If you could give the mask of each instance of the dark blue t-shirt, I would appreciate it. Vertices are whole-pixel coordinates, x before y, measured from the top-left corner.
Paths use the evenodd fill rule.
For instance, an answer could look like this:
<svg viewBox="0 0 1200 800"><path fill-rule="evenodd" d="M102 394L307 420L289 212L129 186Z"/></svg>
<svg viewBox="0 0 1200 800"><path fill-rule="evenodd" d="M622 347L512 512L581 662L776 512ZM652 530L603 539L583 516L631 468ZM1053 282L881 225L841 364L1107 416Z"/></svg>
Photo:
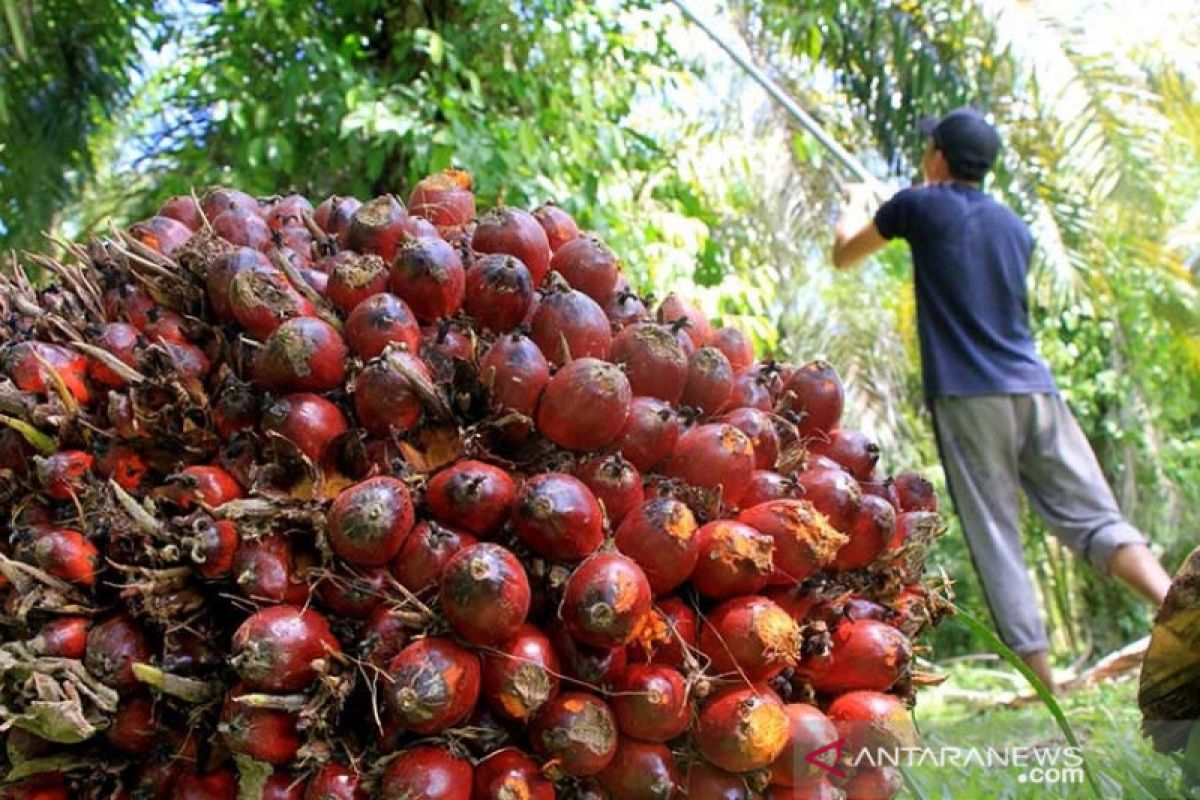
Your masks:
<svg viewBox="0 0 1200 800"><path fill-rule="evenodd" d="M910 244L913 258L923 379L926 395L1028 394L1057 391L1049 369L1039 356L1029 328L1026 277L1034 242L1028 228L1014 212L978 189L955 183L939 183L901 190L879 208L873 221L884 239L903 238Z"/></svg>

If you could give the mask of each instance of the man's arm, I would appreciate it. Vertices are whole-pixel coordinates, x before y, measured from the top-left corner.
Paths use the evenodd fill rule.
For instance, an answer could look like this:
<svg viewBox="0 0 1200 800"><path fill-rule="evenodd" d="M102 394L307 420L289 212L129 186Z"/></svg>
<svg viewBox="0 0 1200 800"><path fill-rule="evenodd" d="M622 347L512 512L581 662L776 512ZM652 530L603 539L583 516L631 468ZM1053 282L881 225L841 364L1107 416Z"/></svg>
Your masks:
<svg viewBox="0 0 1200 800"><path fill-rule="evenodd" d="M853 185L848 188L847 197L834 230L834 244L832 258L834 264L839 270L853 267L885 246L887 241L879 232L870 214L870 207L874 197L867 187L860 185Z"/></svg>

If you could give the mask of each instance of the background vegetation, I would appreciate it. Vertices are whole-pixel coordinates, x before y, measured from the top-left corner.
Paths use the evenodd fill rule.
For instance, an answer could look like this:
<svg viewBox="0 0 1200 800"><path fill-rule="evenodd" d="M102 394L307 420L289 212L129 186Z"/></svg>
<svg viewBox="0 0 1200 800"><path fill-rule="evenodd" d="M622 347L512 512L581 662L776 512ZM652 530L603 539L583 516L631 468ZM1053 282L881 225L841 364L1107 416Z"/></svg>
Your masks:
<svg viewBox="0 0 1200 800"><path fill-rule="evenodd" d="M309 195L405 193L418 177L453 163L473 172L483 201L530 205L552 197L614 244L648 292L685 288L713 313L742 324L783 358L833 360L852 386L849 420L883 443L889 469L914 468L941 480L920 393L908 252L897 246L851 275L835 275L828 264L829 229L842 189L839 169L667 5L647 0L322 0L0 0L0 241L3 247L41 247L43 230L75 236L147 215L168 195L219 182L264 194L296 189ZM1195 545L1200 521L1200 303L1200 100L1197 93L1200 13L1181 2L1119 13L1103 3L1001 2L997 0L810 0L733 0L728 5L694 4L725 19L724 29L883 179L900 188L913 178L917 118L970 103L994 115L1006 142L1004 160L988 187L1030 221L1039 242L1031 306L1040 345L1103 462L1124 510L1149 534L1170 569ZM1101 654L1146 632L1147 610L1067 555L1029 514L1028 548L1060 662ZM986 616L960 536L953 529L940 545L935 562L956 580L961 604ZM985 649L966 628L950 622L932 641L935 660Z"/></svg>

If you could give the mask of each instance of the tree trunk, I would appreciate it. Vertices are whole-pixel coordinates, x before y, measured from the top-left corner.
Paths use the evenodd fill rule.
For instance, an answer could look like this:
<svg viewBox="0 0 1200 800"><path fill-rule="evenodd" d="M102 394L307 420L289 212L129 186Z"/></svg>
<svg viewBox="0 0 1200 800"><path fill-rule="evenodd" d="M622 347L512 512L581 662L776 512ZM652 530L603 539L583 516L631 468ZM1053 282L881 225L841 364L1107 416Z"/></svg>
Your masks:
<svg viewBox="0 0 1200 800"><path fill-rule="evenodd" d="M1153 739L1155 748L1161 752L1181 750L1186 746L1191 729L1200 717L1200 546L1191 553L1175 576L1164 603L1155 618L1150 645L1143 664L1138 696L1139 705L1143 713L1143 731Z"/></svg>

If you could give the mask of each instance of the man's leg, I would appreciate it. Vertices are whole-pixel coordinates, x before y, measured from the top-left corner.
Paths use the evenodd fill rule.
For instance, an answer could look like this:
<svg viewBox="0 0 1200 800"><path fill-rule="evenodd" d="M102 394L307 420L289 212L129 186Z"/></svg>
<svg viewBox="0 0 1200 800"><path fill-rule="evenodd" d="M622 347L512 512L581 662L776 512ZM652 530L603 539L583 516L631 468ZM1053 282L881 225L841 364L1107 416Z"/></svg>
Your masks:
<svg viewBox="0 0 1200 800"><path fill-rule="evenodd" d="M932 404L934 428L951 495L986 600L1002 640L1021 657L1048 686L1053 686L1047 654L1048 643L1039 613L1037 597L1025 564L1019 534L1019 442L1012 397L998 395L978 397L938 397Z"/></svg>
<svg viewBox="0 0 1200 800"><path fill-rule="evenodd" d="M1026 447L1021 454L1021 478L1030 502L1064 544L1103 574L1112 575L1131 587L1142 597L1156 606L1161 604L1170 583L1169 576L1149 549L1144 535L1124 519L1090 445L1066 403L1057 395L1031 395L1028 404Z"/></svg>
<svg viewBox="0 0 1200 800"><path fill-rule="evenodd" d="M1023 661L1052 693L1058 693L1047 651L1043 650L1030 653L1021 656Z"/></svg>

